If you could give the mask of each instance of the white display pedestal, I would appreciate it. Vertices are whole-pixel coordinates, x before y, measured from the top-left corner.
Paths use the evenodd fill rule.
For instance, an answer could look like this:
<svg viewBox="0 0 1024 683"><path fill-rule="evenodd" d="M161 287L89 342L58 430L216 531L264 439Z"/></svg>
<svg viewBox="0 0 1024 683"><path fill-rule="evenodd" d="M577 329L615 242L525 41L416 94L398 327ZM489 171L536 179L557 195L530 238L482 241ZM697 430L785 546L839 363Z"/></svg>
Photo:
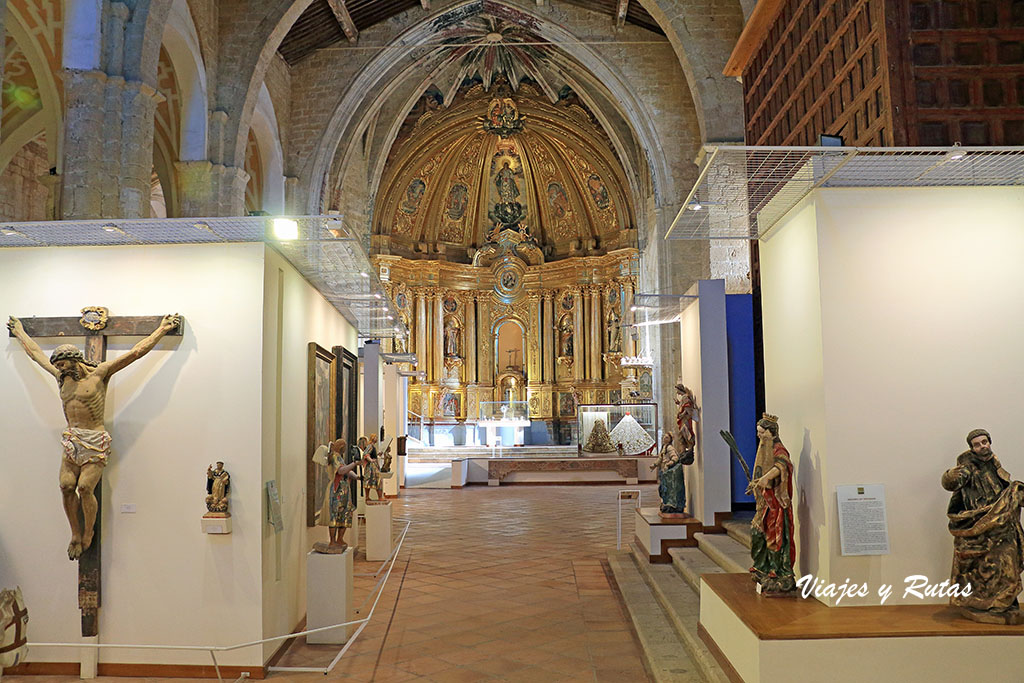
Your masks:
<svg viewBox="0 0 1024 683"><path fill-rule="evenodd" d="M664 519L659 517L659 507L648 507L646 508L636 508L634 516L636 540L651 563L670 563L672 559L668 551L674 547L694 547L698 542L693 538L693 534L702 530L702 525L700 521L691 516Z"/></svg>
<svg viewBox="0 0 1024 683"><path fill-rule="evenodd" d="M383 481L383 489L386 496L397 496L399 491L399 486L397 473L394 470L394 461L392 464L392 471L387 473L382 473Z"/></svg>
<svg viewBox="0 0 1024 683"><path fill-rule="evenodd" d="M389 558L393 548L392 527L392 502L387 502L380 504L367 504L366 509L366 558L370 561L383 561Z"/></svg>
<svg viewBox="0 0 1024 683"><path fill-rule="evenodd" d="M468 460L463 458L456 458L451 461L451 488L462 488L467 484L468 470Z"/></svg>
<svg viewBox="0 0 1024 683"><path fill-rule="evenodd" d="M400 455L395 457L396 478L399 489L405 488L405 476L407 460L407 456Z"/></svg>
<svg viewBox="0 0 1024 683"><path fill-rule="evenodd" d="M899 680L898 672L913 673L906 680L925 681L1024 681L1024 626L982 624L959 617L948 605L921 604L885 606L829 607L812 598L790 597L768 597L757 595L749 574L706 574L701 577L698 634L731 679L754 683L785 681L789 683L850 683Z"/></svg>
<svg viewBox="0 0 1024 683"><path fill-rule="evenodd" d="M307 629L316 629L351 620L351 611L354 604L353 597L353 563L354 549L350 546L341 554L323 554L310 551L307 555ZM352 627L346 626L307 635L307 642L315 644L345 644Z"/></svg>

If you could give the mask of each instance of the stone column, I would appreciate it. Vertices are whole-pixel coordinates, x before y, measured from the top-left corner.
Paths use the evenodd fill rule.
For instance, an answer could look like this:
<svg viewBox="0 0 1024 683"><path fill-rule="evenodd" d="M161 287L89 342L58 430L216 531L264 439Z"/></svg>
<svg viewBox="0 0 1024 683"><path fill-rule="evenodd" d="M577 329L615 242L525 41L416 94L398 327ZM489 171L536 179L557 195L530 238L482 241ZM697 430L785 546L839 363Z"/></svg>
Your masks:
<svg viewBox="0 0 1024 683"><path fill-rule="evenodd" d="M414 295L416 316L415 321L415 350L418 360L417 369L426 371L429 366L428 362L427 347L427 326L426 295L421 291L416 291Z"/></svg>
<svg viewBox="0 0 1024 683"><path fill-rule="evenodd" d="M603 334L603 322L601 310L601 290L597 286L590 288L590 333L589 337L590 351L588 369L589 373L588 377L592 380L600 380L602 376L601 358Z"/></svg>
<svg viewBox="0 0 1024 683"><path fill-rule="evenodd" d="M444 292L440 289L435 289L433 299L433 321L434 333L432 346L433 352L434 381L439 383L444 376L444 319L443 304Z"/></svg>
<svg viewBox="0 0 1024 683"><path fill-rule="evenodd" d="M573 332L574 336L573 353L574 360L573 367L573 379L578 382L584 378L586 331L584 323L584 292L580 287L572 290L574 303L573 318Z"/></svg>
<svg viewBox="0 0 1024 683"><path fill-rule="evenodd" d="M541 381L540 344L540 294L531 292L528 296L528 328L526 338L526 360L527 378L529 383L537 383Z"/></svg>
<svg viewBox="0 0 1024 683"><path fill-rule="evenodd" d="M543 314L542 318L543 340L542 346L543 362L543 381L552 384L555 380L555 360L557 353L554 330L556 323L554 316L553 300L554 292L548 291L543 294Z"/></svg>
<svg viewBox="0 0 1024 683"><path fill-rule="evenodd" d="M476 293L470 292L464 297L465 315L465 338L464 342L465 354L465 382L474 385L477 381L477 346L476 323Z"/></svg>

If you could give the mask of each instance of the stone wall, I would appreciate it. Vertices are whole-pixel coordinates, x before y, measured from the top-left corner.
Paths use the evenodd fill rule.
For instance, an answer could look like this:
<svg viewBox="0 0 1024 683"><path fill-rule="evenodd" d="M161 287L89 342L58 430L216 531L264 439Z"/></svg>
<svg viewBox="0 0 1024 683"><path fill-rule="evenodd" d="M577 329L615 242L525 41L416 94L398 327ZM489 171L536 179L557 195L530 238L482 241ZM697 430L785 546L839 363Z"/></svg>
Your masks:
<svg viewBox="0 0 1024 683"><path fill-rule="evenodd" d="M47 208L49 195L49 189L39 180L40 176L45 176L49 170L48 156L44 135L40 136L23 146L0 175L0 218L13 221L37 221L49 219Z"/></svg>

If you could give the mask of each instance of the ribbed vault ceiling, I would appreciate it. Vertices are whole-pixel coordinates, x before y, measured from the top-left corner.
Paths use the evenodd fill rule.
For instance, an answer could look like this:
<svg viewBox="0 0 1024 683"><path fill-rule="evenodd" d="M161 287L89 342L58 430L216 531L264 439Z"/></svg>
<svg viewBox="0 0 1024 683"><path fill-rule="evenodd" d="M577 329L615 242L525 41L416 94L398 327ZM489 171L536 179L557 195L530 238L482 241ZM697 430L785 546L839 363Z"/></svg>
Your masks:
<svg viewBox="0 0 1024 683"><path fill-rule="evenodd" d="M346 41L347 37L340 14L347 13L356 31L361 31L406 11L417 8L427 16L422 0L313 0L286 35L278 50L289 65L293 65L316 50ZM660 35L665 35L656 22L637 0L627 1L624 21ZM621 0L549 0L573 5L609 15L609 22L616 22Z"/></svg>

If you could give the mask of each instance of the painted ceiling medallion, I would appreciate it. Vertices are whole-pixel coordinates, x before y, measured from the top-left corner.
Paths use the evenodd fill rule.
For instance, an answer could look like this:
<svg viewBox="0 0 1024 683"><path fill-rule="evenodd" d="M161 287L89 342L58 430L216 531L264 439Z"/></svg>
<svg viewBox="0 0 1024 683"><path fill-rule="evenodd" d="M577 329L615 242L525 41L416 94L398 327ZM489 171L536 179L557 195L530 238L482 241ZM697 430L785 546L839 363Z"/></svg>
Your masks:
<svg viewBox="0 0 1024 683"><path fill-rule="evenodd" d="M521 115L515 102L510 98L494 98L489 103L487 116L481 117L483 131L506 138L523 131L524 127L525 116Z"/></svg>

